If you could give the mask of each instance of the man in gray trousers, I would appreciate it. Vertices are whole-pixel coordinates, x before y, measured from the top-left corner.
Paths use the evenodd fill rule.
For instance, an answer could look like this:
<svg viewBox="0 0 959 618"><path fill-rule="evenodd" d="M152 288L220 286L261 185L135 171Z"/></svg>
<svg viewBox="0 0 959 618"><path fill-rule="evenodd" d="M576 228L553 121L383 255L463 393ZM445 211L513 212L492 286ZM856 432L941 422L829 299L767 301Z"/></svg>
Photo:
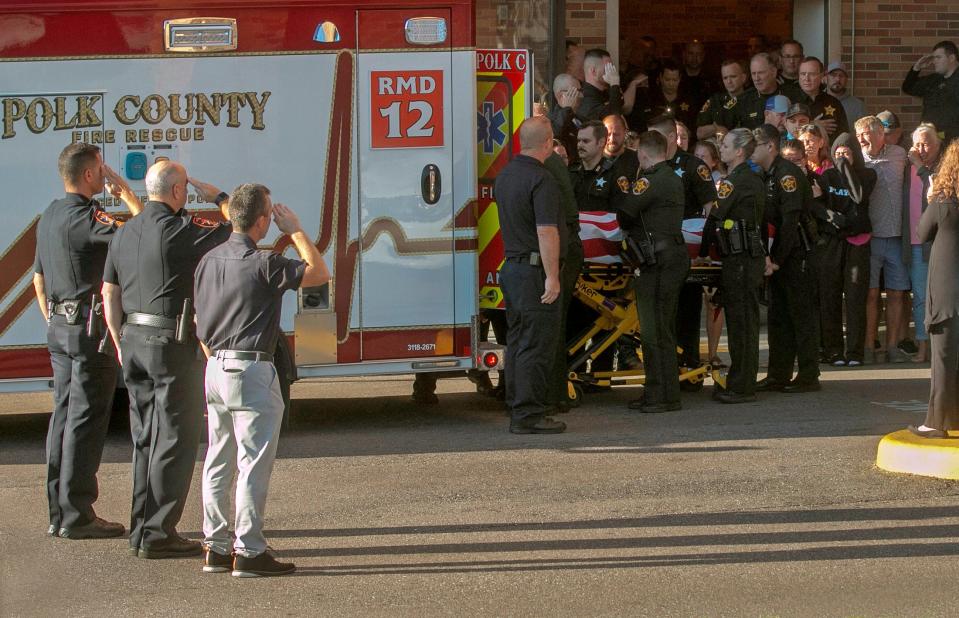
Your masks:
<svg viewBox="0 0 959 618"><path fill-rule="evenodd" d="M229 215L234 231L225 243L206 254L197 267L195 279L197 334L208 357L205 380L209 431L209 445L203 471L202 489L204 514L204 572L225 572L231 570L234 577L255 577L286 574L295 571L294 564L278 562L270 553L262 532L267 492L275 456L284 407L272 354L277 344L282 297L285 291L322 285L330 280L329 270L314 243L305 235L295 214L281 204L273 204L266 186L246 183L235 190L229 200ZM273 218L281 232L289 235L302 261L289 259L270 251L257 250L257 243L266 236ZM231 513L230 490L236 475L235 513ZM230 536L230 514L235 515L235 541Z"/></svg>

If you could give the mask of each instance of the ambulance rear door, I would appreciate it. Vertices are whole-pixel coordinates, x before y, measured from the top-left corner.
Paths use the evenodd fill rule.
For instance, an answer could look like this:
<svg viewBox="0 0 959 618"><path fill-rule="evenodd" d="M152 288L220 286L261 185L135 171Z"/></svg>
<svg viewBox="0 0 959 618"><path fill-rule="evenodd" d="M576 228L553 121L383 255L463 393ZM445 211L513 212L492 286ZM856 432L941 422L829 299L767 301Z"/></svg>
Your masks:
<svg viewBox="0 0 959 618"><path fill-rule="evenodd" d="M360 250L359 269L359 320L361 327L361 358L365 361L446 357L454 356L455 302L453 168L453 131L472 131L472 126L453 127L451 17L449 9L429 9L427 14L415 9L357 10L357 61L356 80Z"/></svg>

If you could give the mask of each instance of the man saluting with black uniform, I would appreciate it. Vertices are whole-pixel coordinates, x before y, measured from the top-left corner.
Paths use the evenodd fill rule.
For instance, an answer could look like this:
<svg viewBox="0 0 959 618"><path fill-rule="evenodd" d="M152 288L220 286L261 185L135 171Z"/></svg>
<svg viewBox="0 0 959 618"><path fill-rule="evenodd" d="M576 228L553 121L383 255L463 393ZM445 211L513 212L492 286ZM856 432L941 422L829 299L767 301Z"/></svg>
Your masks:
<svg viewBox="0 0 959 618"><path fill-rule="evenodd" d="M103 449L116 382L116 362L112 355L99 352L102 308L92 297L99 292L108 245L119 224L101 209L93 195L102 192L107 181L112 185L111 191L126 203L135 216L140 210L140 203L124 181L105 165L97 146L79 143L67 146L60 154L58 165L66 196L51 203L41 216L37 229L37 247L33 280L40 309L48 324L48 345L54 377L54 409L47 436L47 491L49 511L48 535L72 539L117 537L125 532L122 524L106 521L96 516L93 505L98 496L97 473Z"/></svg>
<svg viewBox="0 0 959 618"><path fill-rule="evenodd" d="M647 131L639 136L638 158L641 171L621 200L617 201L618 218L640 252L643 263L635 283L637 309L641 325L643 354L646 378L643 400L629 405L643 413L657 413L681 409L678 364L676 353L676 313L680 290L689 271L690 265L682 233L684 202L683 183L666 160L667 145L666 138L656 131Z"/></svg>
<svg viewBox="0 0 959 618"><path fill-rule="evenodd" d="M149 199L142 214L123 227L112 240L104 274L103 292L108 326L118 348L131 404L131 431L134 443L130 553L143 558L166 558L201 554L201 544L181 538L176 531L188 493L203 424L204 397L202 356L193 328L191 300L195 269L203 254L228 239L233 227L189 215L186 211L188 176L182 164L165 160L149 168L145 181ZM225 212L228 196L203 183L189 180L198 190L202 200L216 202Z"/></svg>

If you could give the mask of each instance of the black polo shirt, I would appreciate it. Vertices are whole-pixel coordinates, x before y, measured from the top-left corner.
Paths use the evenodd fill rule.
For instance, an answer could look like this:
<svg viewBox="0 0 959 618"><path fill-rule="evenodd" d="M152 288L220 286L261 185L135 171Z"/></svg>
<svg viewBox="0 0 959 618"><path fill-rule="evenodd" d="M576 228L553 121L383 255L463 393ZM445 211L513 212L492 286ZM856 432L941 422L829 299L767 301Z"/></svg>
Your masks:
<svg viewBox="0 0 959 618"><path fill-rule="evenodd" d="M175 318L182 312L184 298L192 296L194 271L202 256L209 250L225 241L233 230L230 223L217 223L191 215L185 209L175 212L164 202L148 201L141 213L127 222L115 235L111 243L103 278L105 282L120 286L124 313L139 312Z"/></svg>
<svg viewBox="0 0 959 618"><path fill-rule="evenodd" d="M567 245L567 227L565 223L560 191L555 180L538 159L519 154L497 175L494 186L494 197L496 201L504 249L505 257L526 257L532 252L540 252L536 226L557 226L560 236L560 257L565 257Z"/></svg>
<svg viewBox="0 0 959 618"><path fill-rule="evenodd" d="M679 148L674 155L667 163L676 175L681 178L684 190L684 219L704 217L704 205L711 204L717 200L716 188L709 169L701 159Z"/></svg>
<svg viewBox="0 0 959 618"><path fill-rule="evenodd" d="M52 202L42 214L37 229L37 242L34 266L34 272L43 275L45 291L49 300L56 302L67 300L89 300L92 293L99 293L102 281L108 246L119 224L101 209L98 202L74 193L68 193L65 197Z"/></svg>
<svg viewBox="0 0 959 618"><path fill-rule="evenodd" d="M196 303L197 335L211 351L224 350L259 351L272 354L275 350L280 331L279 324L283 292L300 288L306 266L303 261L290 259L271 251L257 249L256 245L248 235L234 232L226 242L208 252L200 261L195 274L194 295Z"/></svg>

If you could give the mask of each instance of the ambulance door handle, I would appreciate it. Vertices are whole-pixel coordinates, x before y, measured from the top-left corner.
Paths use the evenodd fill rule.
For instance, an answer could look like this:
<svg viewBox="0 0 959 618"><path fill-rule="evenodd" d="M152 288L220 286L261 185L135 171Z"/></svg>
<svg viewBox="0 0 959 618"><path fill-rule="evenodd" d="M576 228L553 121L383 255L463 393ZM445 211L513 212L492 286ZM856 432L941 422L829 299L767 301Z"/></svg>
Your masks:
<svg viewBox="0 0 959 618"><path fill-rule="evenodd" d="M434 164L429 164L424 167L421 177L421 190L423 199L426 204L431 205L435 204L439 201L442 189L441 175L439 167Z"/></svg>

